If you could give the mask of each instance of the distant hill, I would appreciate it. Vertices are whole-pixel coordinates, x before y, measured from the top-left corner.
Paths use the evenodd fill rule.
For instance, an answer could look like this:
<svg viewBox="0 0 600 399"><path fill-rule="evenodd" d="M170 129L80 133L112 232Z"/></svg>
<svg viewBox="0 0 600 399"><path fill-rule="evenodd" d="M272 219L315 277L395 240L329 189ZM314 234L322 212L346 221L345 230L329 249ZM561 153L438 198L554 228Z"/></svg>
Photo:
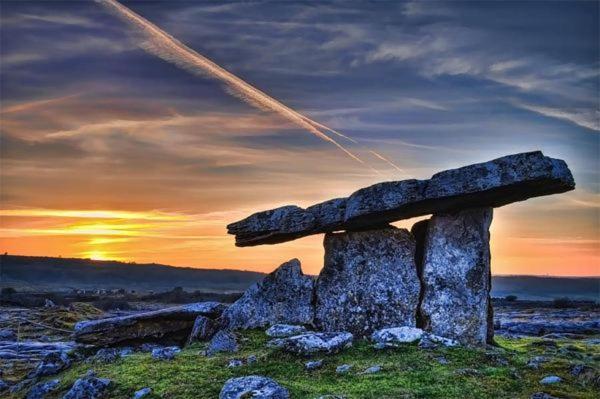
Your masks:
<svg viewBox="0 0 600 399"><path fill-rule="evenodd" d="M203 269L184 267L176 267L158 264L137 264L112 261L98 261L86 259L1 255L0 260L0 285L36 289L103 288L107 289L120 288L143 290L170 290L178 285L188 291L202 290L225 291L241 291L262 278L265 274L253 272L223 269ZM508 295L516 295L519 299L546 300L562 297L600 301L600 278L572 278L525 276L494 276L492 293L493 297L504 297Z"/></svg>
<svg viewBox="0 0 600 399"><path fill-rule="evenodd" d="M87 259L28 256L0 255L0 285L34 289L38 288L59 289L82 288L99 288L112 289L121 288L141 290L169 290L177 286L190 290L240 291L262 278L265 274L254 272L222 269L203 269L184 267L176 267L158 264L138 264L113 261L99 261Z"/></svg>

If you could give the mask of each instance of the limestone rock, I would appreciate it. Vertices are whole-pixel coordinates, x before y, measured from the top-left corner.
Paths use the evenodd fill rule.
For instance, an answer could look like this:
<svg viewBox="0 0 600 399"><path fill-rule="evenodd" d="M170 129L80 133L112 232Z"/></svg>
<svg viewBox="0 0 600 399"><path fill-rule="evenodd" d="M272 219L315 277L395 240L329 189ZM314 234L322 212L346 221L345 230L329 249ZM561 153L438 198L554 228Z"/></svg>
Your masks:
<svg viewBox="0 0 600 399"><path fill-rule="evenodd" d="M83 321L76 324L74 330L75 340L82 343L103 346L109 346L128 341L173 339L184 342L191 330L195 320L200 314L212 318L218 317L227 306L217 302L200 302L153 311L124 316L88 321Z"/></svg>
<svg viewBox="0 0 600 399"><path fill-rule="evenodd" d="M58 385L60 384L60 380L56 379L43 382L39 383L33 386L28 392L25 399L44 399L47 394L57 389Z"/></svg>
<svg viewBox="0 0 600 399"><path fill-rule="evenodd" d="M340 374L344 374L349 372L352 368L352 365L346 364L342 364L344 365L337 366L336 369L336 373Z"/></svg>
<svg viewBox="0 0 600 399"><path fill-rule="evenodd" d="M310 371L311 370L315 370L321 368L323 365L323 360L321 359L318 360L305 362L305 369Z"/></svg>
<svg viewBox="0 0 600 399"><path fill-rule="evenodd" d="M558 383L562 381L562 380L560 377L552 375L544 377L540 380L540 384L545 385L549 385Z"/></svg>
<svg viewBox="0 0 600 399"><path fill-rule="evenodd" d="M14 331L10 329L6 328L2 329L0 329L0 341L16 341L17 337Z"/></svg>
<svg viewBox="0 0 600 399"><path fill-rule="evenodd" d="M135 392L133 396L133 399L140 399L146 397L152 393L152 389L148 387L145 387Z"/></svg>
<svg viewBox="0 0 600 399"><path fill-rule="evenodd" d="M290 337L271 340L267 346L278 348L291 353L308 356L317 353L328 353L326 354L336 353L347 347L351 346L353 339L353 334L346 332L330 332L326 333L308 333Z"/></svg>
<svg viewBox="0 0 600 399"><path fill-rule="evenodd" d="M173 360L178 353L181 352L181 348L174 346L169 347L157 348L156 348L152 350L151 355L153 359L160 360Z"/></svg>
<svg viewBox="0 0 600 399"><path fill-rule="evenodd" d="M217 353L222 352L237 352L238 348L237 338L232 332L221 330L214 335L209 344L206 352L207 356L212 356Z"/></svg>
<svg viewBox="0 0 600 399"><path fill-rule="evenodd" d="M243 296L230 306L222 315L223 325L230 329L242 329L257 328L279 323L294 324L311 324L313 316L313 306L312 301L314 282L312 278L303 274L301 269L300 262L295 258L282 265L259 282L254 284L245 292Z"/></svg>
<svg viewBox="0 0 600 399"><path fill-rule="evenodd" d="M489 228L492 218L492 208L474 208L451 214L442 214L434 215L429 222L423 262L421 315L424 323L424 329L434 334L456 340L464 344L476 345L480 346L492 341L493 323L490 313L491 303L489 296L491 285L489 237Z"/></svg>
<svg viewBox="0 0 600 399"><path fill-rule="evenodd" d="M191 344L193 342L203 342L208 340L212 338L214 334L218 331L219 327L218 323L214 320L200 314L196 319L192 328L192 330L188 339L187 344Z"/></svg>
<svg viewBox="0 0 600 399"><path fill-rule="evenodd" d="M540 151L505 156L491 161L440 172L428 180L408 180L379 183L359 190L347 197L323 202L304 209L294 206L287 206L254 214L244 220L228 225L228 233L236 235L236 246L247 246L278 243L292 240L308 235L343 230L373 229L403 219L430 214L453 212L466 208L483 207L496 207L530 198L573 190L575 185L571 172L564 161L544 156Z"/></svg>
<svg viewBox="0 0 600 399"><path fill-rule="evenodd" d="M71 388L63 397L63 399L97 399L103 397L106 391L109 387L111 383L111 380L104 378L98 378L93 375L86 375L86 376L75 381L75 382Z"/></svg>
<svg viewBox="0 0 600 399"><path fill-rule="evenodd" d="M393 347L398 346L398 344L409 343L415 342L419 340L423 337L424 333L423 329L407 326L399 327L386 328L375 331L371 336L371 340L380 345L380 346Z"/></svg>
<svg viewBox="0 0 600 399"><path fill-rule="evenodd" d="M219 399L241 399L245 398L268 399L288 399L290 396L288 390L279 385L279 384L270 378L259 376L246 376L244 377L232 378L226 381L219 395Z"/></svg>
<svg viewBox="0 0 600 399"><path fill-rule="evenodd" d="M298 335L307 332L307 329L303 326L297 325L279 324L275 324L266 330L266 335L270 337L277 338L289 337L294 335Z"/></svg>
<svg viewBox="0 0 600 399"><path fill-rule="evenodd" d="M399 325L414 326L416 322L416 315L420 289L414 259L415 243L408 230L389 227L376 230L354 232L330 233L325 236L325 263L316 283L315 325L322 331L348 331L357 336L367 336L377 329Z"/></svg>

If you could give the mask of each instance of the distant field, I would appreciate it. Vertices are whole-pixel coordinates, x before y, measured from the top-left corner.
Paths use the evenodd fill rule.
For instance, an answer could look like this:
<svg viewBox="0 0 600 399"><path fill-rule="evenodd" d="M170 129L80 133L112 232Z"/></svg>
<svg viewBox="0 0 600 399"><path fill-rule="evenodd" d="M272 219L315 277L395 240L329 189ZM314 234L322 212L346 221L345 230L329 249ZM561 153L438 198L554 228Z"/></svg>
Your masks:
<svg viewBox="0 0 600 399"><path fill-rule="evenodd" d="M34 289L107 288L105 289L121 288L141 290L169 290L178 285L189 291L198 290L233 291L243 290L263 277L262 273L235 270L203 269L189 268L155 264L136 264L111 261L98 261L83 259L4 255L0 257L0 285ZM544 300L551 300L558 297L593 300L600 302L600 278L577 278L518 276L494 276L493 281L492 297L515 295L521 299Z"/></svg>

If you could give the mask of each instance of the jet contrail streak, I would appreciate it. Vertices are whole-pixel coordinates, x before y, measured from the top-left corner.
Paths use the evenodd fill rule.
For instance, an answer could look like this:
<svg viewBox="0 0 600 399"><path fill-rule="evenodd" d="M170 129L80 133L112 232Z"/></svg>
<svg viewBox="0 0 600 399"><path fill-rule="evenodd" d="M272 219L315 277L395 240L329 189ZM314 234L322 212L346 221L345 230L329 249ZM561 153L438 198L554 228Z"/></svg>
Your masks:
<svg viewBox="0 0 600 399"><path fill-rule="evenodd" d="M370 153L381 160L382 160L390 165L396 169L401 172L405 172L403 170L394 163L380 154L372 150L369 150Z"/></svg>
<svg viewBox="0 0 600 399"><path fill-rule="evenodd" d="M364 164L362 160L336 141L318 129L326 130L352 141L355 141L323 125L316 122L285 105L244 81L182 43L158 27L115 0L96 0L141 32L148 41L144 44L144 48L166 61L171 62L193 73L202 73L217 79L226 84L231 93L254 106L274 112L324 140L333 144L353 159Z"/></svg>

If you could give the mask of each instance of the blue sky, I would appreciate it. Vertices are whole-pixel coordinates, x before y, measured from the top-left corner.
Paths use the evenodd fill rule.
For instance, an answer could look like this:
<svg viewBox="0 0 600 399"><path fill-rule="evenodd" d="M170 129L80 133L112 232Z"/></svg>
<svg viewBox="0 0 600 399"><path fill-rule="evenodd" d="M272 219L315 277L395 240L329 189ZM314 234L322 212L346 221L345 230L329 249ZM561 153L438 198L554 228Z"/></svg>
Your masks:
<svg viewBox="0 0 600 399"><path fill-rule="evenodd" d="M190 239L189 248L205 248L176 259L147 249L150 243L130 242L112 247L114 256L179 264L257 267L301 248L317 248L307 263L317 269L320 255L318 240L301 240L282 249L231 250L229 258L216 254L232 245L219 226L255 210L291 203L303 205L341 195L377 181L428 177L436 171L523 151L541 150L547 155L565 159L573 170L578 186L575 192L497 210L506 220L502 234L528 239L551 239L585 252L586 273L598 269L599 127L599 6L597 2L266 2L255 3L165 2L122 2L127 6L205 56L289 106L360 141L350 147L382 173L378 175L345 157L333 146L273 115L256 109L228 94L216 80L191 74L140 49L141 40L123 22L94 2L2 2L1 48L2 140L2 208L158 210L202 217L217 215L214 226ZM4 246L18 251L14 230L31 228L31 220L4 218L11 231ZM402 173L367 154L370 147L400 166ZM85 253L84 243L72 241L63 250L73 254ZM524 264L531 259L511 257L499 249L506 268L512 263ZM183 243L166 245L171 256ZM567 221L550 232L557 220Z"/></svg>

